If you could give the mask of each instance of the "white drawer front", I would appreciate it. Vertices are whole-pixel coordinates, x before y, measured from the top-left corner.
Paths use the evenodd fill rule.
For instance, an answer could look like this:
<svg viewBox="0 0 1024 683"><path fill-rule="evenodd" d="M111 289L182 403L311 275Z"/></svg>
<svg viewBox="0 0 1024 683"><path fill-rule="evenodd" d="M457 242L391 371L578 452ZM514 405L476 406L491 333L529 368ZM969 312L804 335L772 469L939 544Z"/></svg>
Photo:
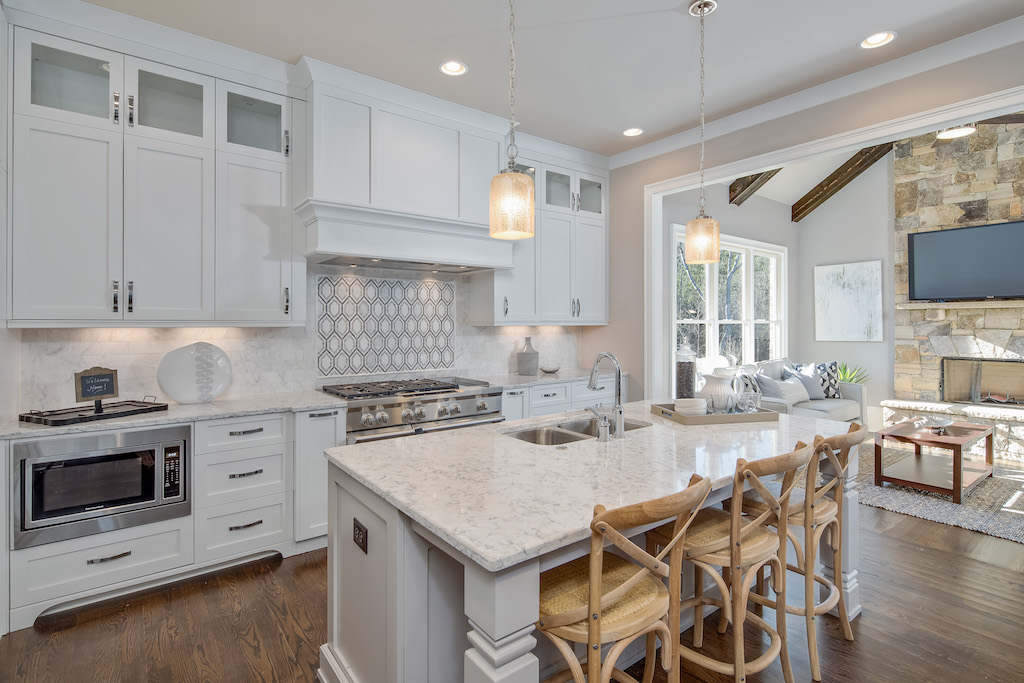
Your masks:
<svg viewBox="0 0 1024 683"><path fill-rule="evenodd" d="M292 443L284 443L198 455L194 460L195 471L194 484L196 509L205 508L232 502L246 500L282 492L291 489L292 456Z"/></svg>
<svg viewBox="0 0 1024 683"><path fill-rule="evenodd" d="M243 553L292 538L292 492L285 493L199 510L195 512L196 540L196 562L204 562Z"/></svg>
<svg viewBox="0 0 1024 683"><path fill-rule="evenodd" d="M197 422L195 428L195 454L291 441L290 426L290 414L275 414L205 421Z"/></svg>
<svg viewBox="0 0 1024 683"><path fill-rule="evenodd" d="M536 415L535 408L552 405L553 404L568 403L569 399L569 388L568 384L546 384L532 387L530 392L531 415Z"/></svg>
<svg viewBox="0 0 1024 683"><path fill-rule="evenodd" d="M599 402L608 398L614 399L615 387L614 377L608 378L599 378L596 390L588 389L586 380L574 382L571 387L571 399L574 403L582 401L595 401Z"/></svg>
<svg viewBox="0 0 1024 683"><path fill-rule="evenodd" d="M18 607L128 580L145 578L155 573L191 564L193 560L193 530L191 516L10 552L12 607Z"/></svg>

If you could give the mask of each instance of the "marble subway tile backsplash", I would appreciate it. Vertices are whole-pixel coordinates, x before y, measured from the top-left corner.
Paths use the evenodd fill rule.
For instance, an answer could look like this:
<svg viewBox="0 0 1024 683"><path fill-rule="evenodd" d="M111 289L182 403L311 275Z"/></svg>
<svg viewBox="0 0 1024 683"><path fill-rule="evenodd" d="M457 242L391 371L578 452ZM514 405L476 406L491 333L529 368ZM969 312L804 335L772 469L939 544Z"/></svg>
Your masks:
<svg viewBox="0 0 1024 683"><path fill-rule="evenodd" d="M394 271L367 271L354 275L349 269L313 267L307 275L307 325L295 328L140 328L26 329L21 331L21 411L65 408L76 404L72 381L74 373L97 365L118 369L120 397L135 400L151 394L163 402L169 400L158 387L157 368L164 353L197 341L206 341L223 349L232 361L233 379L223 397L228 398L259 394L307 390L326 383L365 378L341 355L328 376L318 364L321 338L317 327L318 278L326 275L335 279L355 277L363 283L383 279L398 280ZM451 363L427 363L408 369L387 373L392 376L497 375L515 374L517 352L522 349L525 336L531 336L542 366L579 367L579 327L473 327L466 322L469 307L458 304L469 299L469 277L419 277L402 273L402 281L412 283L414 291L420 291L418 282L442 292L454 287L454 303L448 313L454 326ZM374 297L367 297L364 289L362 298L352 299L357 306L372 308ZM370 334L368 340L373 346L377 337ZM363 370L380 375L386 371Z"/></svg>

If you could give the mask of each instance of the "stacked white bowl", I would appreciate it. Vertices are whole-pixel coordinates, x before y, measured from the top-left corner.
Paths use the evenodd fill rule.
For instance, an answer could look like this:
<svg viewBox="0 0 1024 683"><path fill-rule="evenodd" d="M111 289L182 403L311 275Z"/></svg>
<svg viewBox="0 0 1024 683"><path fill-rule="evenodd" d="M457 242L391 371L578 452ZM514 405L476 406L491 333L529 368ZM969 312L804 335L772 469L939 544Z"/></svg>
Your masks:
<svg viewBox="0 0 1024 683"><path fill-rule="evenodd" d="M705 415L707 412L707 400L703 398L683 398L674 400L674 408L675 412L685 415Z"/></svg>

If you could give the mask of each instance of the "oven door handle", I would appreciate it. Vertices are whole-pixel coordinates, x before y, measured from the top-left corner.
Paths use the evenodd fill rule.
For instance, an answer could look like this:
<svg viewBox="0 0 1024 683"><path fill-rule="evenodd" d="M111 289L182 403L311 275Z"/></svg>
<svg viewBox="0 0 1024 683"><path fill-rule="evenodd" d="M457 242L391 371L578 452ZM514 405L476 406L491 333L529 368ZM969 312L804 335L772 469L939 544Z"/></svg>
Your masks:
<svg viewBox="0 0 1024 683"><path fill-rule="evenodd" d="M448 430L485 424L495 423L504 421L505 417L500 414L476 418L469 418L465 420L451 420L445 421L432 425L423 427L422 431L425 433Z"/></svg>
<svg viewBox="0 0 1024 683"><path fill-rule="evenodd" d="M351 445L402 437L414 434L415 430L410 427L406 427L403 429L389 429L386 431L380 431L349 436L346 440L346 445Z"/></svg>

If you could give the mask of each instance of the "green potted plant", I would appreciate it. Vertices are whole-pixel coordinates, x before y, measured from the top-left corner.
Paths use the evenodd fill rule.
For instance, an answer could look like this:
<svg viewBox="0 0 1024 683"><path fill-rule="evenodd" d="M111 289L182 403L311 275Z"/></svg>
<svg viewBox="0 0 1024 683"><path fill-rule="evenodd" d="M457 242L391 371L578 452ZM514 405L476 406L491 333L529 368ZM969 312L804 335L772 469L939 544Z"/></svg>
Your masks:
<svg viewBox="0 0 1024 683"><path fill-rule="evenodd" d="M839 363L838 368L838 379L840 382L859 383L866 383L870 378L867 372L862 366L856 365L848 365L844 363Z"/></svg>

